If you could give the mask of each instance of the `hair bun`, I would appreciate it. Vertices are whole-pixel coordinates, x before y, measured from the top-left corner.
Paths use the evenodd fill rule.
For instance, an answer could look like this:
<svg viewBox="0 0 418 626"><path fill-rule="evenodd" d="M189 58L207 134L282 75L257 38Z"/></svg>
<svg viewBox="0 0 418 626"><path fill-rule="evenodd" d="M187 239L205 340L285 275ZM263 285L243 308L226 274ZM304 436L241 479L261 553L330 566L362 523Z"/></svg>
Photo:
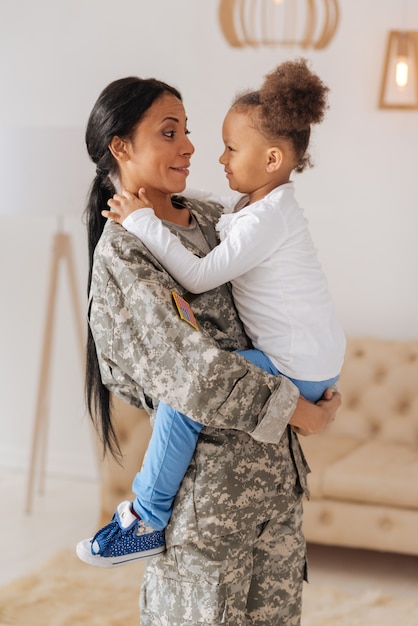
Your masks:
<svg viewBox="0 0 418 626"><path fill-rule="evenodd" d="M260 99L263 110L263 117L275 118L276 122L272 123L272 126L279 126L283 131L288 132L307 129L312 124L320 123L323 119L328 106L327 99L329 89L318 76L310 70L306 60L301 58L293 61L288 61L283 63L270 73L266 75L260 91Z"/></svg>

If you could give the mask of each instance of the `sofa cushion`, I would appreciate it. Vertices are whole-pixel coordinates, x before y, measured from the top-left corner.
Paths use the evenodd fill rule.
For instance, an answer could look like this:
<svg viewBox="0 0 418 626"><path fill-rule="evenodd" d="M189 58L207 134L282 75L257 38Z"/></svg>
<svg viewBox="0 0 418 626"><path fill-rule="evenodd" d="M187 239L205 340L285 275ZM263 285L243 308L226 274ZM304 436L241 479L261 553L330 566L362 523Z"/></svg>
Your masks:
<svg viewBox="0 0 418 626"><path fill-rule="evenodd" d="M308 542L385 551L390 550L410 554L418 555L417 523L417 511L409 509L354 503L342 501L318 499L305 502L303 526L305 536ZM373 620L373 626L378 625Z"/></svg>
<svg viewBox="0 0 418 626"><path fill-rule="evenodd" d="M309 485L311 498L320 498L324 496L323 480L326 469L338 460L344 458L354 449L363 443L356 438L347 436L343 437L332 433L331 428L328 432L317 435L306 437L300 437L300 441L311 471L309 475Z"/></svg>
<svg viewBox="0 0 418 626"><path fill-rule="evenodd" d="M342 395L343 404L337 415L333 430L343 436L349 435L365 440L375 439L418 446L418 341L393 341L374 338L357 338L348 340L345 360L341 375L340 387Z"/></svg>
<svg viewBox="0 0 418 626"><path fill-rule="evenodd" d="M373 440L361 445L335 462L330 464L322 477L322 493L325 498L345 501L413 509L418 510L418 447L383 441Z"/></svg>

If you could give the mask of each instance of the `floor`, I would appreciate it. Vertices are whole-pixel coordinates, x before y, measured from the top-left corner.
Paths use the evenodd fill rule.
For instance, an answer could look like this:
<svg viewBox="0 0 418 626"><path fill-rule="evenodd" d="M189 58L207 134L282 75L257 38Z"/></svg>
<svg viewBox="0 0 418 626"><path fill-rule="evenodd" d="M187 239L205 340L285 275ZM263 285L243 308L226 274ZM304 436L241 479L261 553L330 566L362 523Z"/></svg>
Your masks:
<svg viewBox="0 0 418 626"><path fill-rule="evenodd" d="M2 506L0 541L1 566L0 573L0 585L31 572L61 548L72 547L81 539L90 536L96 527L99 506L98 489L96 481L85 481L52 476L47 477L44 495L35 494L32 512L28 514L24 512L25 504L26 476L20 473L0 468L0 499ZM418 598L418 557L311 545L308 552L309 562L310 582L315 585L322 585L338 588L349 593L362 593L369 590L377 590L392 596Z"/></svg>

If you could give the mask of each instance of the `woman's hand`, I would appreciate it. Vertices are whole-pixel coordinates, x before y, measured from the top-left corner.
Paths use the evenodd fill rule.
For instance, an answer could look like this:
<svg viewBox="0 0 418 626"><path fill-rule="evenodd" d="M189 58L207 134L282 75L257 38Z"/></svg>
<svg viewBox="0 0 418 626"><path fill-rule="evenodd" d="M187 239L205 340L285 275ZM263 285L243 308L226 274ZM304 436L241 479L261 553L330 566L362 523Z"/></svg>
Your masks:
<svg viewBox="0 0 418 626"><path fill-rule="evenodd" d="M144 188L140 188L137 195L134 194L127 191L123 191L119 194L115 194L107 203L111 210L103 210L101 213L103 217L112 219L112 220L122 224L125 219L133 212L139 209L146 208L153 208L152 204L148 199Z"/></svg>
<svg viewBox="0 0 418 626"><path fill-rule="evenodd" d="M305 436L319 433L323 431L334 421L337 410L340 406L342 401L340 393L327 389L324 394L321 400L314 404L306 400L302 397L299 398L296 408L289 422L289 424L297 434Z"/></svg>

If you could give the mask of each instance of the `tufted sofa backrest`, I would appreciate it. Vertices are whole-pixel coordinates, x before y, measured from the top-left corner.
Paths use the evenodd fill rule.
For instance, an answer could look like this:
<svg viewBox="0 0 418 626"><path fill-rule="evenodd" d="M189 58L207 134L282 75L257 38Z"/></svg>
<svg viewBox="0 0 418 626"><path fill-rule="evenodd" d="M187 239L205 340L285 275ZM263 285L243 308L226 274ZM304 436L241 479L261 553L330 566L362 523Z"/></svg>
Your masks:
<svg viewBox="0 0 418 626"><path fill-rule="evenodd" d="M400 443L418 447L418 340L390 340L367 337L365 338L348 338L345 362L341 373L340 384L343 400L343 404L332 427L333 432L354 436L362 440L375 439Z"/></svg>

